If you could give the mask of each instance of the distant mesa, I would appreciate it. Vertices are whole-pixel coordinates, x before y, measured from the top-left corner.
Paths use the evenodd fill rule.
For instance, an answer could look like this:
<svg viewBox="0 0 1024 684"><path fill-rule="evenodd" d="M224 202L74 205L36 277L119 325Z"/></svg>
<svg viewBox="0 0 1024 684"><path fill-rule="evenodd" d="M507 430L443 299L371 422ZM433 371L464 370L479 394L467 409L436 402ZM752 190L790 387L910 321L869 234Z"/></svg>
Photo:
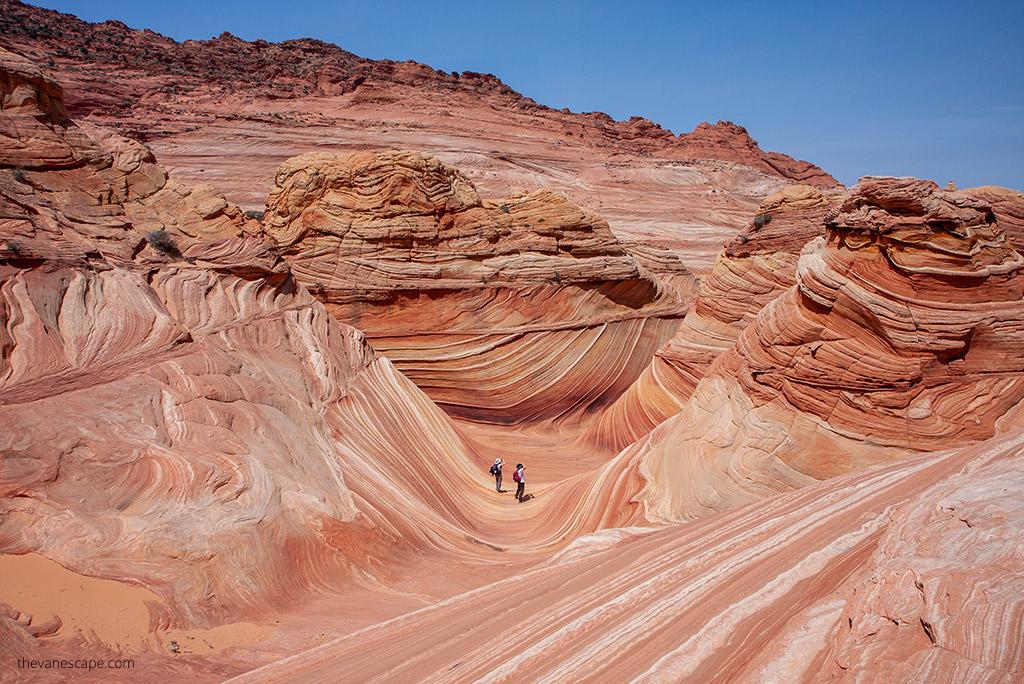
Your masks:
<svg viewBox="0 0 1024 684"><path fill-rule="evenodd" d="M485 197L505 197L546 188L605 218L618 238L673 250L698 275L707 273L723 243L740 232L763 198L794 182L829 188L841 186L815 165L761 150L745 129L729 122L697 125L693 132L677 135L640 116L619 122L598 111L584 114L549 109L514 91L492 75L464 71L455 76L418 63L363 59L321 40L244 41L228 34L211 40L177 42L149 31L136 31L116 22L95 24L11 0L0 0L0 31L5 45L40 64L63 84L69 114L147 144L180 181L195 185L214 183L230 202L261 212L279 166L294 156L327 149L341 153L403 149L418 149L462 170Z"/></svg>
<svg viewBox="0 0 1024 684"><path fill-rule="evenodd" d="M149 31L136 31L115 20L92 25L73 16L27 5L17 0L1 0L0 31L14 48L26 47L35 52L43 49L61 63L119 64L120 71L111 73L105 82L94 82L86 99L72 97L68 107L77 116L94 112L104 101L116 108L134 108L140 105L120 97L139 88L127 74L137 71L159 79L159 87L198 91L214 86L246 84L247 97L297 98L342 95L358 89L372 90L398 86L412 86L423 100L443 98L446 91L470 91L500 107L530 110L545 117L567 117L584 123L588 132L628 146L630 140L642 140L645 148L655 140L686 156L739 162L796 181L838 185L833 178L816 167L779 154L762 152L744 129L729 122L699 125L691 134L677 136L641 116L620 123L601 112L567 115L543 106L511 89L495 76L468 71L449 74L412 61L399 62L361 58L332 44L309 38L274 43L245 41L227 32L211 40L179 42Z"/></svg>

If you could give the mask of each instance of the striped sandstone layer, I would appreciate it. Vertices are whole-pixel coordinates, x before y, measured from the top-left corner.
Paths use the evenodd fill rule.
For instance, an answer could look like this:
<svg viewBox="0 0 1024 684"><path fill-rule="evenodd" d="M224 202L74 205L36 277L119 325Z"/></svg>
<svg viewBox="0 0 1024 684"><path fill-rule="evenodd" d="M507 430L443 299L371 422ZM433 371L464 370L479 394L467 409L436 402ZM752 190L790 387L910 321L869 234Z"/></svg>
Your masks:
<svg viewBox="0 0 1024 684"><path fill-rule="evenodd" d="M713 361L733 346L740 334L754 319L763 307L795 284L797 261L806 243L824 233L823 219L829 210L840 202L843 196L837 193L828 194L810 186L791 186L763 201L757 215L744 232L729 243L719 256L712 271L702 284L700 293L675 336L658 350L651 362L636 381L600 418L598 424L589 429L585 437L586 443L617 451L641 438L662 422L680 411Z"/></svg>
<svg viewBox="0 0 1024 684"><path fill-rule="evenodd" d="M245 631L301 601L340 588L394 586L409 565L439 555L472 563L502 551L476 537L503 538L496 503L479 475L485 469L445 415L387 361L370 350L359 330L338 323L295 279L260 226L209 188L189 188L171 180L140 144L79 127L65 114L58 85L21 57L0 50L0 553L26 560L6 562L0 623L4 676L14 672L11 658L152 652L147 671L168 669L174 630L201 630L212 643L223 628ZM46 571L69 588L55 615L27 613L36 573ZM126 616L120 628L101 628L99 614L76 606L78 582L66 578L79 577L111 601L108 610ZM218 665L202 658L191 664L220 672ZM417 587L420 597L452 589ZM92 618L101 637L88 637ZM392 604L408 606L410 598L397 596Z"/></svg>
<svg viewBox="0 0 1024 684"><path fill-rule="evenodd" d="M0 591L0 677L15 676L14 658L110 657L146 653L139 675L164 682L182 674L219 678L301 643L310 630L364 625L521 570L578 537L601 527L643 523L642 506L629 501L644 484L636 473L591 472L560 483L530 474L531 493L553 488L550 499L522 506L496 494L484 474L491 455L479 453L434 403L303 288L262 228L210 188L190 188L172 180L140 144L77 125L66 116L59 86L30 62L0 51L0 476L0 555L6 578ZM684 271L658 250L648 250L645 262L668 278L665 288L677 294ZM288 611L311 600L334 602L330 615L311 626ZM624 249L609 257L632 274L639 269ZM209 651L177 652L185 643L208 644ZM347 602L354 596L372 609L355 611ZM40 576L60 590L40 590Z"/></svg>
<svg viewBox="0 0 1024 684"><path fill-rule="evenodd" d="M698 289L695 277L663 251L649 246L641 260L663 276L648 271L614 236L603 219L546 190L495 201L481 199L467 176L431 157L411 152L345 155L315 154L298 157L281 166L265 220L268 232L281 246L296 275L338 319L361 329L375 348L452 415L486 422L508 424L583 415L611 402L635 380L659 345L671 337Z"/></svg>
<svg viewBox="0 0 1024 684"><path fill-rule="evenodd" d="M1024 261L1010 246L988 205L959 193L940 191L934 183L909 179L864 179L841 205L826 216L827 236L815 240L799 259L797 285L772 301L740 335L735 345L715 360L682 410L633 447L643 452L641 470L649 482L644 498L649 516L672 520L689 519L909 453L982 440L994 434L997 420L1024 396L1024 352L1016 342L1024 330Z"/></svg>
<svg viewBox="0 0 1024 684"><path fill-rule="evenodd" d="M742 681L1009 682L1024 676L1024 602L1020 601L1024 506L1016 494L1024 484L1024 436L1018 431L962 450L916 456L863 470L687 524L658 529L618 528L583 537L548 561L524 573L291 656L232 680L232 684L347 681L443 681L447 682L572 681L662 682Z"/></svg>

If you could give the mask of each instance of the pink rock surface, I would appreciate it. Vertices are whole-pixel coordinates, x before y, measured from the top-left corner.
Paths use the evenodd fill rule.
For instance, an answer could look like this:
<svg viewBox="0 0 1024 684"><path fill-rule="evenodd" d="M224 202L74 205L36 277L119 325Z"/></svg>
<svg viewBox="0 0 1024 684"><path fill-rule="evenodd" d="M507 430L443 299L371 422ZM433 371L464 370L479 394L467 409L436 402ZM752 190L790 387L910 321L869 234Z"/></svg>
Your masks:
<svg viewBox="0 0 1024 684"><path fill-rule="evenodd" d="M149 598L130 604L148 618L130 622L125 643L92 639L79 622L13 614L0 631L7 675L15 670L7 658L154 651L146 671L174 671L168 636L181 629L215 630L255 620L265 627L269 617L320 592L397 584L404 567L432 554L496 555L472 530L502 539L501 526L468 512L495 506L481 477L482 464L438 407L366 345L361 332L338 323L294 278L260 227L209 189L190 189L171 180L140 145L111 137L94 137L68 120L54 120L60 90L20 57L0 51L0 83L4 84L0 150L17 150L19 165L32 150L68 149L55 163L0 169L0 427L0 552L56 560L66 573L144 587ZM196 672L237 671L239 665L199 659ZM32 576L5 577L4 591L28 591ZM420 580L417 592L451 592ZM125 597L111 601L111 611L129 611Z"/></svg>
<svg viewBox="0 0 1024 684"><path fill-rule="evenodd" d="M239 683L396 679L404 681L553 681L589 679L597 681L891 681L1014 681L1022 675L1020 556L1022 512L1019 497L1013 496L1024 460L1024 439L1019 431L963 450L919 456L875 467L684 525L654 530L631 528L604 531L582 538L544 564L513 577L281 660L230 681Z"/></svg>
<svg viewBox="0 0 1024 684"><path fill-rule="evenodd" d="M706 123L678 136L640 117L618 122L599 112L581 114L549 109L518 93L490 74L440 72L418 63L366 60L321 41L246 42L227 33L211 41L177 41L112 22L92 25L63 14L3 0L0 27L2 45L48 65L66 87L72 113L147 142L180 180L195 184L212 184L245 208L261 209L281 163L291 157L329 147L339 150L417 149L465 171L487 196L500 197L544 188L559 192L572 202L605 215L618 235L673 247L695 271L707 272L723 242L738 233L764 197L795 181L833 187L838 183L821 169L777 153L763 152L745 129L730 122Z"/></svg>
<svg viewBox="0 0 1024 684"><path fill-rule="evenodd" d="M683 409L644 438L641 470L650 482L644 495L649 515L675 520L692 518L908 453L984 439L995 433L997 421L1024 396L1024 361L1015 342L1024 323L1021 293L1024 282L1024 261L1009 245L988 205L921 180L865 178L842 204L825 218L829 233L801 256L797 284L763 309L730 350L715 360Z"/></svg>
<svg viewBox="0 0 1024 684"><path fill-rule="evenodd" d="M373 346L452 415L493 423L509 424L586 415L615 399L637 377L656 348L673 334L697 290L697 280L662 250L646 246L645 267L614 236L603 219L546 190L496 201L481 199L469 178L434 158L411 152L344 155L316 154L297 157L281 166L265 219L269 234L280 244L297 277L341 320L363 330ZM669 274L664 281L655 272Z"/></svg>

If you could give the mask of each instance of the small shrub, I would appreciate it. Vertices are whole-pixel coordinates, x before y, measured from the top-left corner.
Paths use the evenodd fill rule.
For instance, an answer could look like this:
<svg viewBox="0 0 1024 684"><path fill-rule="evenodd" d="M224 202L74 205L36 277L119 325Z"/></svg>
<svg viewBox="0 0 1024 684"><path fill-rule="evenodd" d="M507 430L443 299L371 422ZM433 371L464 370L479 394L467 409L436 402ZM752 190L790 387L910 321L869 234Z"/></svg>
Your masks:
<svg viewBox="0 0 1024 684"><path fill-rule="evenodd" d="M265 211L257 210L246 210L242 213L247 217L251 219L254 219L262 223L264 219L265 215Z"/></svg>
<svg viewBox="0 0 1024 684"><path fill-rule="evenodd" d="M506 214L507 214L511 211L510 210L508 206L509 205L503 204L499 206L500 211L501 211Z"/></svg>
<svg viewBox="0 0 1024 684"><path fill-rule="evenodd" d="M149 245L159 252L166 254L177 254L179 251L169 232L165 230L156 230L148 233L146 237Z"/></svg>
<svg viewBox="0 0 1024 684"><path fill-rule="evenodd" d="M24 169L20 168L15 168L12 173L14 180L20 183L26 183L26 178Z"/></svg>
<svg viewBox="0 0 1024 684"><path fill-rule="evenodd" d="M753 222L756 228L759 229L770 223L772 216L770 213L763 213L765 214L760 214L755 217Z"/></svg>
<svg viewBox="0 0 1024 684"><path fill-rule="evenodd" d="M22 252L22 246L18 241L12 240L6 242L5 245L6 250L11 254L15 256L19 256Z"/></svg>

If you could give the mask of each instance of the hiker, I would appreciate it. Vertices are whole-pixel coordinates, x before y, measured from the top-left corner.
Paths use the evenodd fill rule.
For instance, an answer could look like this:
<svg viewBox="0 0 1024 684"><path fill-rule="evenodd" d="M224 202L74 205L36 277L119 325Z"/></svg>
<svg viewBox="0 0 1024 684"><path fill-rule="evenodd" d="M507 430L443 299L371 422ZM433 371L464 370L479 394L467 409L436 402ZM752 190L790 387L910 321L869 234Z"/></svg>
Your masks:
<svg viewBox="0 0 1024 684"><path fill-rule="evenodd" d="M517 489L515 497L520 502L524 500L525 480L524 470L525 466L520 463L516 465L516 469L513 475L513 479L517 484Z"/></svg>
<svg viewBox="0 0 1024 684"><path fill-rule="evenodd" d="M495 477L496 483L496 492L501 493L502 473L502 467L505 463L503 459L497 458L490 469L490 473Z"/></svg>

